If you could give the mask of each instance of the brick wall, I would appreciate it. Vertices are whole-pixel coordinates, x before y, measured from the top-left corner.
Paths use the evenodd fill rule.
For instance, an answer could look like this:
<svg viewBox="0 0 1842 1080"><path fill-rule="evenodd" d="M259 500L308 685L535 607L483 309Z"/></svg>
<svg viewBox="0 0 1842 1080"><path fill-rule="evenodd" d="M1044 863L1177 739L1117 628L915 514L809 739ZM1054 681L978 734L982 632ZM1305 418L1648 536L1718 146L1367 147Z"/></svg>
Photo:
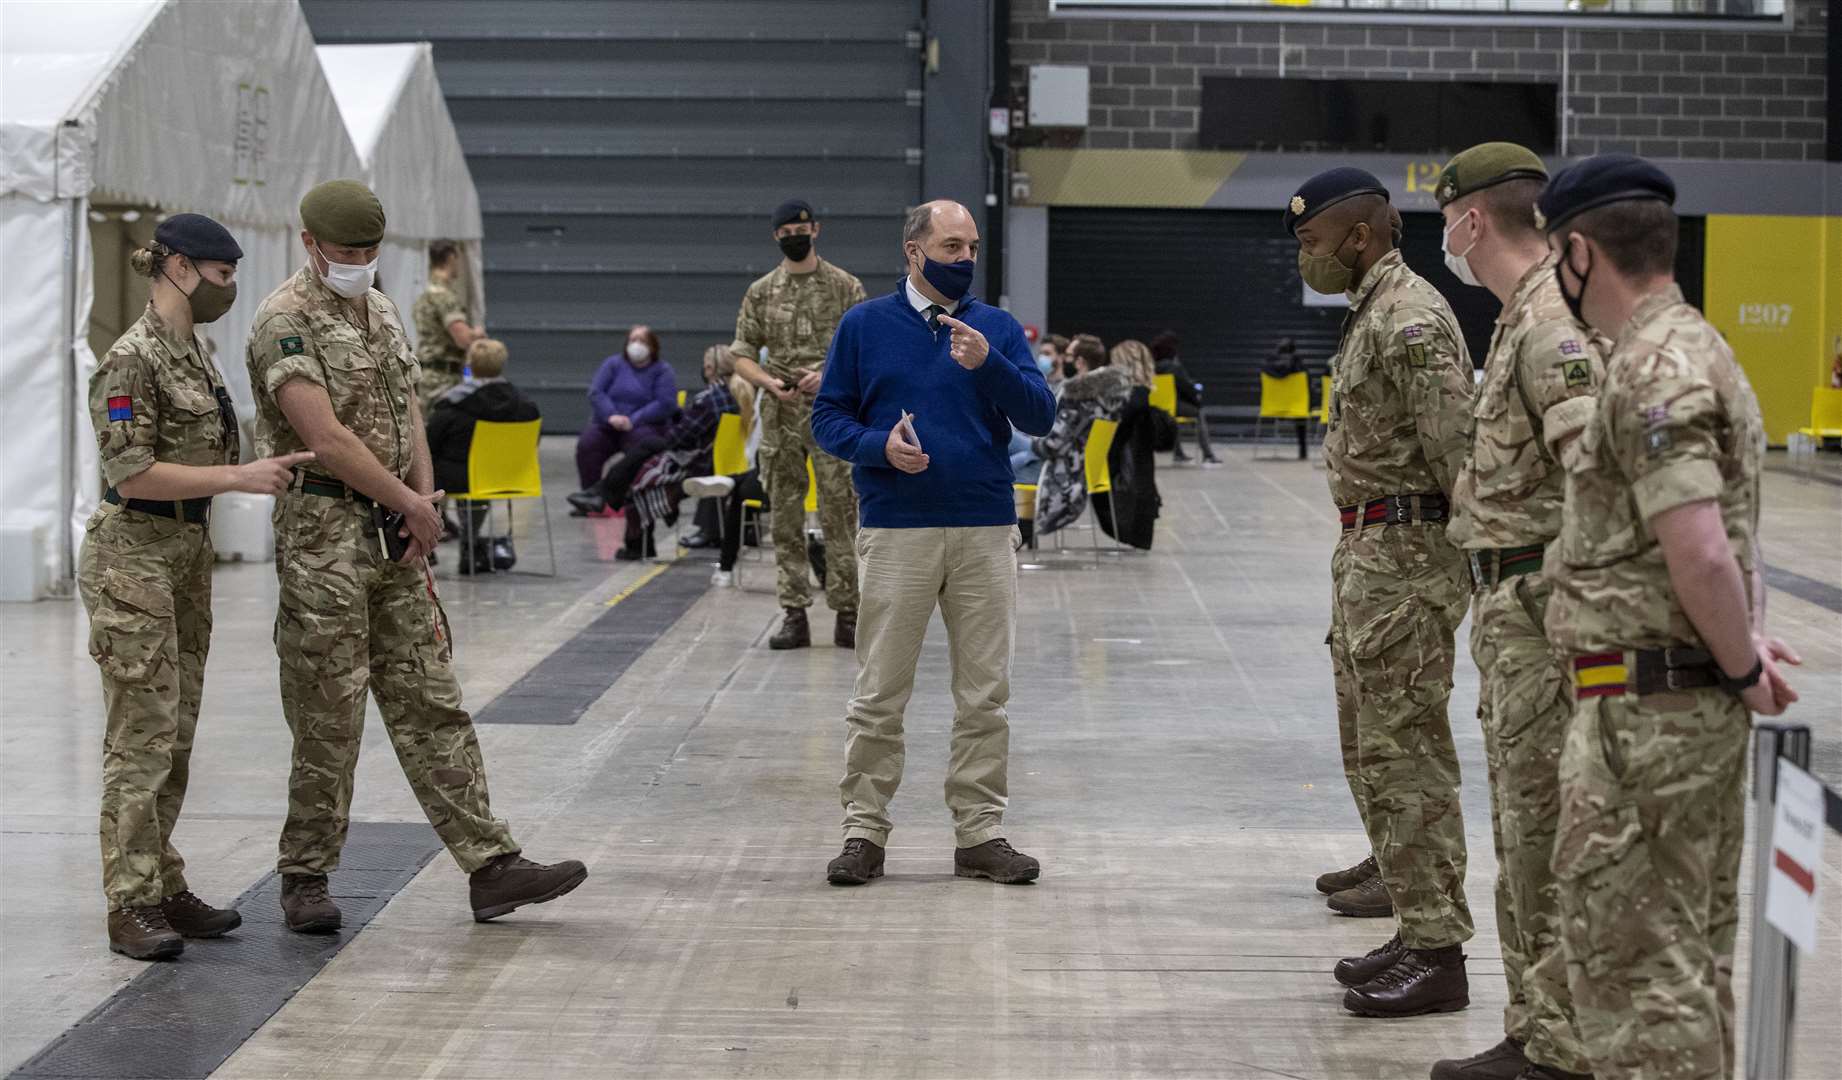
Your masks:
<svg viewBox="0 0 1842 1080"><path fill-rule="evenodd" d="M1201 75L1277 76L1283 51L1286 77L1560 82L1562 33L1569 35L1569 154L1623 151L1652 157L1748 160L1822 160L1824 139L1826 10L1824 0L1793 0L1794 31L1614 30L1495 27L1442 28L1351 20L1349 24L1051 18L1047 0L1013 0L1010 33L1013 89L1022 101L1031 63L1084 64L1090 66L1090 126L1076 145L1109 148L1185 148L1195 146Z"/></svg>

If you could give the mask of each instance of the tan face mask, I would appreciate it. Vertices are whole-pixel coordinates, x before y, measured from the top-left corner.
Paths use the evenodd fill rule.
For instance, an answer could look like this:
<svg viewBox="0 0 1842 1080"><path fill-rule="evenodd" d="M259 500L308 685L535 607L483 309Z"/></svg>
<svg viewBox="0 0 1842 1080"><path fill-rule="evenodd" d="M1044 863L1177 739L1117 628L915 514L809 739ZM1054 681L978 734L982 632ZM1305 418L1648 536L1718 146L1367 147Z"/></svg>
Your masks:
<svg viewBox="0 0 1842 1080"><path fill-rule="evenodd" d="M1297 260L1300 275L1306 285L1320 294L1331 295L1347 292L1355 273L1355 266L1343 264L1337 255L1353 236L1355 225L1345 237L1332 252L1322 255L1310 255L1301 247Z"/></svg>

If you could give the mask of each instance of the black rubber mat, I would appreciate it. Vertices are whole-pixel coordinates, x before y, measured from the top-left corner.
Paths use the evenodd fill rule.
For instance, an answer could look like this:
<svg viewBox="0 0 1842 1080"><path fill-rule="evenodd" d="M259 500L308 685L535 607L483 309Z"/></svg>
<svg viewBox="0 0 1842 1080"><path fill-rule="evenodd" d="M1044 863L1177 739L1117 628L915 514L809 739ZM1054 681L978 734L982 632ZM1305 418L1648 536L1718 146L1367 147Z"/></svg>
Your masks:
<svg viewBox="0 0 1842 1080"><path fill-rule="evenodd" d="M190 941L177 960L150 963L133 980L11 1074L9 1080L61 1078L192 1080L206 1078L336 955L443 847L427 824L353 822L338 870L331 877L331 890L343 913L344 928L336 935L294 935L283 927L279 906L280 878L271 872L235 901L243 925L224 939ZM464 894L456 902L455 919L469 919Z"/></svg>
<svg viewBox="0 0 1842 1080"><path fill-rule="evenodd" d="M681 559L625 597L528 671L524 676L474 715L475 723L573 725L658 638L670 630L708 588L709 563Z"/></svg>

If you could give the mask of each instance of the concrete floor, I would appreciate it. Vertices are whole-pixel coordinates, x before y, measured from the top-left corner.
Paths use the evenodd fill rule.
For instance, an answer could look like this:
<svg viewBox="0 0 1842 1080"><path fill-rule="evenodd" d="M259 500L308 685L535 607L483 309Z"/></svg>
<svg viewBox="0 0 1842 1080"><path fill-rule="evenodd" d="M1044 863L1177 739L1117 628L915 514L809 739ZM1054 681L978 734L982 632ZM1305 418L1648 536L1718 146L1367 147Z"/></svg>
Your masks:
<svg viewBox="0 0 1842 1080"><path fill-rule="evenodd" d="M711 591L573 727L482 726L495 803L535 858L584 858L592 876L571 897L483 927L468 920L464 879L442 855L218 1071L222 1077L907 1076L1423 1077L1434 1057L1464 1055L1497 1041L1504 993L1489 894L1493 878L1473 667L1461 659L1451 713L1463 762L1476 938L1469 946L1473 1007L1463 1014L1390 1022L1348 1017L1328 971L1335 959L1380 944L1389 925L1330 916L1310 881L1366 849L1338 765L1327 651L1328 557L1337 533L1320 469L1295 461L1251 462L1237 445L1222 469L1162 471L1165 510L1155 553L1095 560L1080 551L1031 557L1022 582L1014 684L1011 839L1046 863L1038 886L1008 889L951 876L952 833L940 796L950 715L943 636L936 624L909 719L910 759L886 878L866 889L832 890L821 877L838 844L836 783L853 658L828 646L786 655L764 648L776 617L770 564L745 561L743 591ZM12 1069L142 969L106 951L95 836L101 700L79 604L48 602L0 613L0 1069ZM269 636L276 587L270 565L224 565L217 571L217 631L188 804L177 837L199 894L227 901L272 868L289 754ZM608 562L618 523L556 518L561 577L444 581L466 698L477 709L597 615L643 568ZM1820 775L1842 782L1842 614L1775 590L1769 621L1806 656L1794 718L1814 727ZM1842 587L1842 485L1772 473L1766 478L1765 551L1773 566ZM1842 843L1830 842L1822 873L1824 963L1806 966L1796 1053L1810 1076L1841 1056ZM421 820L373 714L353 815L365 821ZM567 443L545 442L547 479L567 491ZM527 534L519 552L535 570L543 545Z"/></svg>

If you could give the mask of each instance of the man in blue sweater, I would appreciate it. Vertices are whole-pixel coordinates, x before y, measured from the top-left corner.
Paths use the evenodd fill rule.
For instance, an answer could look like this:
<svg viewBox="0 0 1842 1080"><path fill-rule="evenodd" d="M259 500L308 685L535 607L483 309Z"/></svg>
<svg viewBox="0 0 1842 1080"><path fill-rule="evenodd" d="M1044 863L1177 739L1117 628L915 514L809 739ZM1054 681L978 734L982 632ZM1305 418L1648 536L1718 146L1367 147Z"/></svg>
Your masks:
<svg viewBox="0 0 1842 1080"><path fill-rule="evenodd" d="M840 789L845 810L843 851L827 868L830 883L855 886L881 876L889 830L888 806L900 782L904 760L903 719L926 629L937 604L949 635L955 715L946 793L956 832L955 873L1005 883L1031 882L1041 873L1038 861L1014 850L1003 837L1002 818L1007 801L1009 668L1014 635L1016 522L1008 448L1013 425L1031 436L1049 432L1056 405L1017 321L968 295L980 244L976 221L963 205L943 200L917 207L906 219L903 244L908 273L897 292L853 307L837 326L810 423L820 448L851 463L862 523L857 538L861 590L857 644L860 672L848 711L847 763Z"/></svg>

